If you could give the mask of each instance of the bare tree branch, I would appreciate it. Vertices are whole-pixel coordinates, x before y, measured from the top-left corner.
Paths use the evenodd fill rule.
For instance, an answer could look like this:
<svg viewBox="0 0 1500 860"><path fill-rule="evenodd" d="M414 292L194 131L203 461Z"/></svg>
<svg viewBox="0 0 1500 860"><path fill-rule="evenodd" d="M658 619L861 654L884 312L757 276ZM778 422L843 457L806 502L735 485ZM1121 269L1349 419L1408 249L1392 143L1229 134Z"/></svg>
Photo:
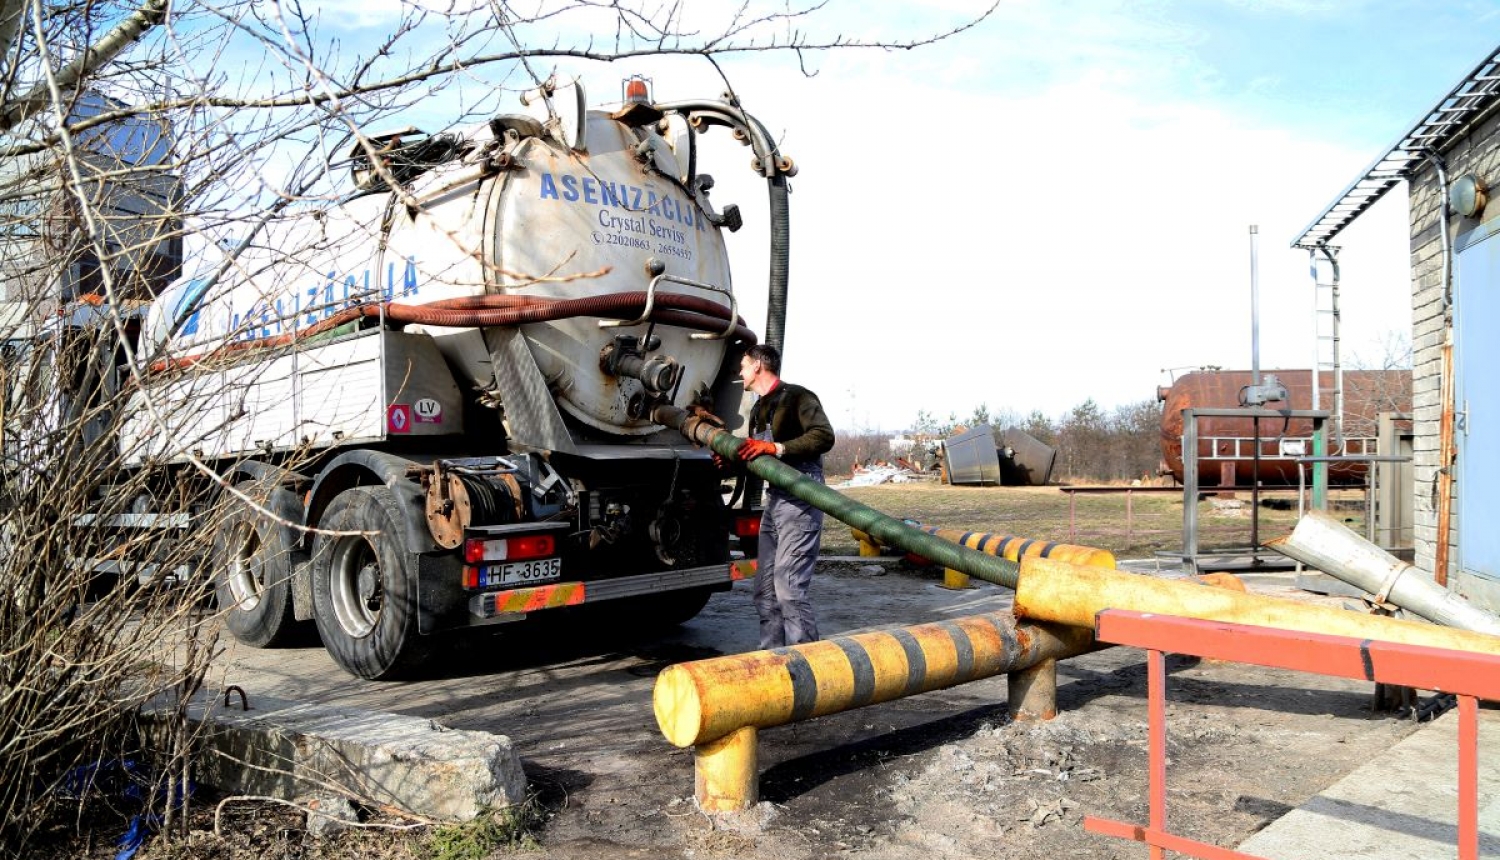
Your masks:
<svg viewBox="0 0 1500 860"><path fill-rule="evenodd" d="M65 90L73 89L90 74L107 64L123 51L135 44L143 34L164 21L169 0L144 0L142 5L117 26L76 58L51 74L55 85ZM49 105L50 84L39 83L26 93L9 100L0 114L0 133L7 132ZM9 24L9 19L5 19L0 25Z"/></svg>

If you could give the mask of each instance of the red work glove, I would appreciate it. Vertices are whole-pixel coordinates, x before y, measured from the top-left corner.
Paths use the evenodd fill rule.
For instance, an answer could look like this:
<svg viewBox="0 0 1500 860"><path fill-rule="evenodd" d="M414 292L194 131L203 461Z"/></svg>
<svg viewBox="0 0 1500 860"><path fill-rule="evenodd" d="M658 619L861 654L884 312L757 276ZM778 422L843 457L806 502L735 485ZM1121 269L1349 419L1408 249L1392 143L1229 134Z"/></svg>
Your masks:
<svg viewBox="0 0 1500 860"><path fill-rule="evenodd" d="M737 457L742 460L747 461L763 455L777 456L777 445L773 442L757 439L746 439L737 450Z"/></svg>

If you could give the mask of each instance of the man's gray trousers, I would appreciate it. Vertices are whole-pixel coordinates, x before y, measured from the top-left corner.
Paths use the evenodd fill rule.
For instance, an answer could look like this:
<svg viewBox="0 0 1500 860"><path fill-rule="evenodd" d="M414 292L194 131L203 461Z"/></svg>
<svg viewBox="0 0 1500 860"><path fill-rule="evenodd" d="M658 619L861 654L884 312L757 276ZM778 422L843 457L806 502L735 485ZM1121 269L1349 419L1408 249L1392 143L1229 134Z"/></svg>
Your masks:
<svg viewBox="0 0 1500 860"><path fill-rule="evenodd" d="M819 638L814 612L808 593L818 554L824 513L803 501L773 490L768 493L759 536L758 567L755 582L755 602L760 622L760 648L766 649L814 641Z"/></svg>

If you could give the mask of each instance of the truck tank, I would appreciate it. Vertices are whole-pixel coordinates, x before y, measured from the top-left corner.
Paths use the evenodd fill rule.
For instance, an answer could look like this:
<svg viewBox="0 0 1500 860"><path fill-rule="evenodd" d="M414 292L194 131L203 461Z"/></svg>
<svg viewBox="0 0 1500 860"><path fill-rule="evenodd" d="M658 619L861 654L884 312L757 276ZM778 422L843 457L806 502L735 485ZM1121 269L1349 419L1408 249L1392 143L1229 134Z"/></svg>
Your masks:
<svg viewBox="0 0 1500 860"><path fill-rule="evenodd" d="M392 303L384 311L413 335L429 335L453 371L459 387L481 390L503 406L511 440L531 447L573 453L581 442L609 442L658 434L660 444L681 444L648 420L649 404L667 397L723 407L738 398L724 369L731 347L747 347L754 336L736 324L727 254L721 231L680 178L687 172L673 147L653 128L631 127L598 110L585 114L587 149L571 148L548 136L529 117L507 116L458 134L426 137L415 131L373 140L395 152L438 161L394 194L376 180L367 192L331 204L290 209L235 247L230 263L175 285L158 298L145 324L158 362L185 362L229 348L293 340L322 333L354 307ZM690 313L695 327L639 324L642 294L649 295L653 320L673 322ZM366 157L357 149L349 155L357 173Z"/></svg>
<svg viewBox="0 0 1500 860"><path fill-rule="evenodd" d="M1253 373L1248 370L1216 370L1191 372L1156 390L1162 404L1161 435L1164 470L1181 483L1183 479L1183 410L1189 408L1238 408L1240 390L1252 383ZM1343 448L1329 454L1374 454L1378 415L1385 412L1411 413L1411 372L1406 370L1373 371L1353 370L1343 372L1344 390ZM1198 468L1201 486L1248 486L1251 480L1254 422L1250 418L1205 417L1198 419L1199 449ZM1306 453L1311 454L1312 421L1308 420L1260 420L1261 453L1259 474L1262 484L1297 486L1298 468L1292 457L1282 453L1281 440L1307 440ZM1262 375L1273 374L1286 386L1290 401L1268 403L1267 408L1312 409L1311 370L1263 370ZM1329 481L1344 484L1360 483L1365 479L1366 465L1345 463L1329 466ZM1333 403L1333 373L1321 372L1320 407L1327 409Z"/></svg>

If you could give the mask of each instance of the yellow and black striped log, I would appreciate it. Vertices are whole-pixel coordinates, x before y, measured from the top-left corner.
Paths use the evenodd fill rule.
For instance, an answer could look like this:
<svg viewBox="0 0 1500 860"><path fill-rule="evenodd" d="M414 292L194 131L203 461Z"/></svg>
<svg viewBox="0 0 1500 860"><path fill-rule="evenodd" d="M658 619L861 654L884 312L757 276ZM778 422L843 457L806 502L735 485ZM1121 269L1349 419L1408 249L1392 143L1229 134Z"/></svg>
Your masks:
<svg viewBox="0 0 1500 860"><path fill-rule="evenodd" d="M745 727L765 728L812 718L1025 669L1043 661L1074 656L1094 647L1091 630L1017 621L1010 614L996 612L904 628L851 635L789 647L677 664L660 673L654 689L654 709L660 727L668 741L682 748L713 742Z"/></svg>
<svg viewBox="0 0 1500 860"><path fill-rule="evenodd" d="M1111 551L1083 546L1050 542L1038 539L921 525L908 520L906 524L923 532L980 552L1018 562L1023 558L1036 557L1053 559L1074 564L1111 569L1116 569L1116 558ZM861 546L877 546L879 541L858 529L850 530Z"/></svg>

